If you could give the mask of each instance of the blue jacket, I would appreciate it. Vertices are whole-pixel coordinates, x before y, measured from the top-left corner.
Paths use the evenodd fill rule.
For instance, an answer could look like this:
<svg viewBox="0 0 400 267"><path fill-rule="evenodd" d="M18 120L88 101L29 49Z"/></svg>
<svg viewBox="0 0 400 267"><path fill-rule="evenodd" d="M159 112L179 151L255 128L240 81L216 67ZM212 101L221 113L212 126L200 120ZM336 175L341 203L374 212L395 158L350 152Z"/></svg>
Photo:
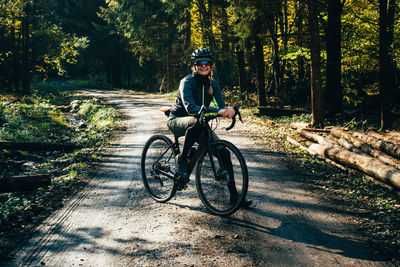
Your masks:
<svg viewBox="0 0 400 267"><path fill-rule="evenodd" d="M216 113L220 109L225 108L225 103L220 86L218 82L214 80L211 81L212 83L213 94L210 96L209 91L210 80L206 77L193 73L183 78L180 83L179 90L179 94L172 106L171 113L171 117L196 116L203 104L207 107L207 112ZM212 100L215 107L210 107Z"/></svg>

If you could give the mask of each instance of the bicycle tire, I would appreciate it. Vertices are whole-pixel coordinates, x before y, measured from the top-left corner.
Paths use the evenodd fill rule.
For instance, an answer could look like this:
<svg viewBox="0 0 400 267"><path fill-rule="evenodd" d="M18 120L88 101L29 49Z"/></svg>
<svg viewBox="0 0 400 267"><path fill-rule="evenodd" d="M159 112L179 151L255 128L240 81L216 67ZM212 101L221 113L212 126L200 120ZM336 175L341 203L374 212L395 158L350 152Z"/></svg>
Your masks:
<svg viewBox="0 0 400 267"><path fill-rule="evenodd" d="M212 169L210 157L207 148L204 148L200 153L196 164L196 188L201 201L210 213L219 216L229 216L238 210L243 202L245 200L248 188L248 169L244 157L236 146L225 140L217 140L211 143L211 150L216 151L220 149L228 149L232 165L233 177L234 182L238 194L234 201L231 200L231 191L228 186L230 178L224 179L220 177L216 177ZM215 154L213 157L217 171L224 172L221 164Z"/></svg>
<svg viewBox="0 0 400 267"><path fill-rule="evenodd" d="M154 135L148 139L143 149L141 157L141 172L143 183L148 194L156 201L164 203L171 199L176 193L176 186L173 178L175 173L176 166L175 153L172 147L171 147L173 143L170 138L164 135Z"/></svg>

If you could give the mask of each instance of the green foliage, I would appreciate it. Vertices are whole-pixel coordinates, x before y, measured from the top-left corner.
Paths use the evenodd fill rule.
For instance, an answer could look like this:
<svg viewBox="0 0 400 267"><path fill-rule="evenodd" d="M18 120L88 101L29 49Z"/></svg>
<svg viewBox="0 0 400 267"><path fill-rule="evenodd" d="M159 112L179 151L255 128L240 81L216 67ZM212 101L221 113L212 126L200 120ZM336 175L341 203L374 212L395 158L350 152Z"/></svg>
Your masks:
<svg viewBox="0 0 400 267"><path fill-rule="evenodd" d="M79 109L77 113L82 116L87 120L89 126L89 130L95 129L97 131L103 131L109 128L114 126L115 123L120 117L119 113L113 108L109 107L105 107L95 103L87 102L80 105Z"/></svg>
<svg viewBox="0 0 400 267"><path fill-rule="evenodd" d="M310 106L310 66L307 6L305 2L296 0L280 1L258 1L232 0L218 1L202 0L184 1L162 0L140 1L115 0L25 1L12 1L0 0L0 90L5 91L11 87L20 88L26 60L32 57L29 75L35 78L48 79L56 76L73 77L80 86L93 86L105 88L110 84L118 88L136 89L154 92L177 89L180 79L190 71L188 63L190 52L199 46L211 47L216 53L215 77L236 103L251 106L257 98L257 68L254 43L256 38L260 38L263 46L265 69L264 74L268 101L272 97L284 104ZM378 2L349 0L344 2L342 15L341 61L344 111L361 117L378 114L379 106L370 96L379 94L378 72L379 68L379 51ZM319 5L321 23L322 84L327 80L326 66L327 1ZM400 60L399 39L400 24L399 9L396 8L394 29L394 62L398 69ZM241 80L245 88L238 90L239 78L238 51L243 52L242 59ZM30 33L24 34L24 19L31 19ZM233 92L247 91L243 96L234 96ZM22 48L28 43L28 50Z"/></svg>
<svg viewBox="0 0 400 267"><path fill-rule="evenodd" d="M45 142L65 139L65 130L67 127L66 122L64 121L61 113L55 109L55 107L44 102L29 104L20 102L18 103L2 103L0 107L3 122L0 128L0 140L15 141L32 141ZM47 130L52 128L52 131Z"/></svg>
<svg viewBox="0 0 400 267"><path fill-rule="evenodd" d="M105 80L102 76L98 75L89 75L88 79L83 79L85 80L80 79L76 79L68 80L68 82L67 83L71 85L76 87L87 88L94 88L105 89L113 87L105 81Z"/></svg>
<svg viewBox="0 0 400 267"><path fill-rule="evenodd" d="M298 114L300 115L295 114L291 116L283 116L275 119L278 121L282 123L286 123L289 124L293 122L304 122L308 123L311 122L311 116L313 116L309 113L305 113L301 114Z"/></svg>
<svg viewBox="0 0 400 267"><path fill-rule="evenodd" d="M50 73L54 73L58 76L62 77L66 76L67 72L66 67L71 64L77 64L79 55L81 50L87 48L89 44L89 40L85 37L77 37L76 35L64 34L59 27L55 27L51 32L54 42L58 42L58 45L54 46L57 48L52 49L42 56L42 64L36 66L36 71L42 74L43 79L47 79Z"/></svg>
<svg viewBox="0 0 400 267"><path fill-rule="evenodd" d="M67 83L40 82L35 84L36 93L32 96L18 99L7 96L0 96L0 140L69 143L80 142L85 148L68 153L60 152L32 152L3 150L0 154L0 176L45 173L51 172L59 177L53 178L52 187L41 189L28 193L14 193L0 194L0 228L2 229L8 225L10 221L20 222L29 217L36 210L45 210L52 207L73 191L88 167L86 162L99 159L96 153L96 146L108 142L112 134L114 128L118 126L119 114L113 107L103 105L96 100L82 100L82 96L77 96ZM66 105L76 98L83 102L78 109L65 113L60 112L54 103ZM82 124L87 127L78 128Z"/></svg>
<svg viewBox="0 0 400 267"><path fill-rule="evenodd" d="M257 105L256 98L257 97L255 93L250 94L247 92L242 93L238 87L236 87L231 90L225 90L223 91L225 99L225 102L229 105L238 105L242 107L253 107Z"/></svg>
<svg viewBox="0 0 400 267"><path fill-rule="evenodd" d="M82 36L75 32L69 33L62 25L62 18L58 17L56 11L63 3L59 2L39 0L31 1L12 1L0 0L0 90L10 89L16 93L29 94L29 85L31 76L47 79L50 77L62 76L66 76L70 66L77 64L84 49L88 48L89 40L86 36ZM20 87L24 87L22 92Z"/></svg>

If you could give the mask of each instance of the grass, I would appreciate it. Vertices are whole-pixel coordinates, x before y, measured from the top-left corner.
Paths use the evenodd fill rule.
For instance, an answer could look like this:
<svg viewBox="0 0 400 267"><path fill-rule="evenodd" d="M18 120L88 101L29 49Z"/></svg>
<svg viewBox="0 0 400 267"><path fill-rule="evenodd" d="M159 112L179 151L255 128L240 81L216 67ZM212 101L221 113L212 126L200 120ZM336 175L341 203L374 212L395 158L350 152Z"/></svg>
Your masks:
<svg viewBox="0 0 400 267"><path fill-rule="evenodd" d="M84 182L83 178L91 165L86 163L100 158L96 152L98 147L108 142L114 129L118 128L121 115L115 109L95 99L88 99L81 96L68 84L57 82L39 82L34 85L34 95L20 98L10 95L0 95L0 140L7 141L51 142L56 143L80 143L84 148L67 153L59 151L49 152L35 152L2 150L0 154L0 176L36 174L41 173L49 173L52 177L52 185L46 188L42 188L28 192L4 193L0 195L0 233L18 231L24 225L35 224L36 216L62 204L63 200L75 192ZM61 111L60 106L67 106L73 100L79 100L79 107L66 112ZM10 243L0 235L0 258Z"/></svg>

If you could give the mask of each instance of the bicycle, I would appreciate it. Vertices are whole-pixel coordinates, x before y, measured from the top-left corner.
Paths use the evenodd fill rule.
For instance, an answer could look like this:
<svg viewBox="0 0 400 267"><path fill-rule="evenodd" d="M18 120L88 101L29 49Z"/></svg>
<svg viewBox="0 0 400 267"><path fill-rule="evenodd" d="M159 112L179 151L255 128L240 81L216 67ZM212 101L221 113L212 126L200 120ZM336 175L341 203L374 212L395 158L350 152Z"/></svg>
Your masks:
<svg viewBox="0 0 400 267"><path fill-rule="evenodd" d="M189 175L195 169L195 179L196 189L203 204L211 214L222 216L227 216L232 214L238 210L246 197L248 186L248 171L245 159L237 147L228 141L224 140L216 140L211 142L211 134L213 130L209 123L220 115L211 115L206 113L206 107L203 105L198 114L199 122L202 126L203 139L200 140L198 146L193 146L190 150L188 156L188 163ZM174 136L175 141L173 143L167 135L157 134L150 137L145 144L141 157L141 172L142 178L146 191L155 201L164 203L174 197L179 187L179 176L177 172L177 163L176 156L180 154L179 142L178 141L179 136ZM230 131L235 125L237 115L242 122L241 114L238 107L235 107L235 115L232 119L231 125L225 129ZM169 116L169 110L163 110L165 115Z"/></svg>

